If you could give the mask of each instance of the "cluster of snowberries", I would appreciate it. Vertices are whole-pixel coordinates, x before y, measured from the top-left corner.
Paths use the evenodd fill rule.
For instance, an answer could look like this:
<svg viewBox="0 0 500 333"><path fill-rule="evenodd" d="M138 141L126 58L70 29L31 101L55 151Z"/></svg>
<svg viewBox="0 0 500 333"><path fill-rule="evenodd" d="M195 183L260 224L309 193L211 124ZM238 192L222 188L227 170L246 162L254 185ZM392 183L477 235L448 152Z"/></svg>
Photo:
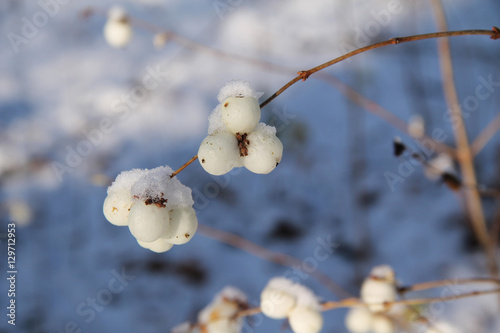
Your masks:
<svg viewBox="0 0 500 333"><path fill-rule="evenodd" d="M370 332L377 333L393 333L395 330L395 324L390 314L391 307L387 305L396 300L397 296L397 286L394 272L390 266L383 265L375 267L371 270L370 274L364 281L361 287L360 298L367 305L352 308L348 313L345 320L346 327L352 333L366 333Z"/></svg>
<svg viewBox="0 0 500 333"><path fill-rule="evenodd" d="M118 226L128 226L131 233L142 247L158 253L169 251L174 245L184 244L191 240L197 229L198 225L196 214L192 206L194 202L192 198L191 189L185 186L175 177L171 178L172 169L166 166L148 170L136 169L120 173L107 191L107 196L103 205L103 212L107 220L111 223Z"/></svg>
<svg viewBox="0 0 500 333"><path fill-rule="evenodd" d="M319 333L323 326L323 318L321 312L321 307L317 298L311 290L304 286L282 277L272 278L261 293L260 307L263 314L274 319L283 319L288 318L290 326L294 333Z"/></svg>
<svg viewBox="0 0 500 333"><path fill-rule="evenodd" d="M220 103L213 111L209 118L208 136L202 141L198 153L198 159L202 167L209 173L213 175L223 175L237 167L244 167L257 174L266 174L271 172L281 161L283 150L283 145L276 135L276 129L263 123L259 123L261 116L261 112L258 99L262 94L255 92L247 81L231 81L221 89L217 98Z"/></svg>
<svg viewBox="0 0 500 333"><path fill-rule="evenodd" d="M314 293L307 288L282 277L277 277L270 280L267 285L261 293L260 308L263 314L274 319L288 319L290 326L294 333L319 333L323 326L323 319L321 313L321 307ZM225 287L220 293L215 296L214 300L199 313L197 324L183 323L172 329L171 333L241 333L243 324L243 317L239 317L238 313L249 308L247 298L243 292L233 287Z"/></svg>
<svg viewBox="0 0 500 333"><path fill-rule="evenodd" d="M170 331L173 333L240 333L243 325L243 317L236 317L239 312L248 308L246 295L240 290L233 287L226 287L214 297L213 301L198 313L198 323L194 325L187 322L179 325Z"/></svg>

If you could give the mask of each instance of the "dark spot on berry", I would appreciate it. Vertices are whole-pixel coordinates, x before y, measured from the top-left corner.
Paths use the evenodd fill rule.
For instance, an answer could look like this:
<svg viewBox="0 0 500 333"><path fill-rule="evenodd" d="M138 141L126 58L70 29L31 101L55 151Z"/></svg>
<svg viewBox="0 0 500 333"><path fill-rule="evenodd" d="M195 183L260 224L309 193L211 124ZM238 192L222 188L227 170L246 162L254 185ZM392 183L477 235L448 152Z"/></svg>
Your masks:
<svg viewBox="0 0 500 333"><path fill-rule="evenodd" d="M224 105L224 107L227 107L229 103L227 101Z"/></svg>
<svg viewBox="0 0 500 333"><path fill-rule="evenodd" d="M189 233L185 233L185 235L184 235L187 240L190 236L190 234Z"/></svg>
<svg viewBox="0 0 500 333"><path fill-rule="evenodd" d="M205 159L201 159L203 160L200 162L205 163Z"/></svg>

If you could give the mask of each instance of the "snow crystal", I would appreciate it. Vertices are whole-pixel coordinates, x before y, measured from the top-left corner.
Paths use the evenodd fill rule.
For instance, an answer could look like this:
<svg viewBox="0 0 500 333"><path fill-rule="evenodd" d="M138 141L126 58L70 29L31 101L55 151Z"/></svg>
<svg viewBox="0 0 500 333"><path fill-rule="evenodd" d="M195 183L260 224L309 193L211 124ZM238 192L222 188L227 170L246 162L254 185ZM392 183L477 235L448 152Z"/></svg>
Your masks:
<svg viewBox="0 0 500 333"><path fill-rule="evenodd" d="M320 310L320 305L318 299L310 289L300 284L294 282L286 278L282 277L275 277L268 282L267 288L271 288L281 290L291 294L296 298L297 306L309 308L315 310Z"/></svg>
<svg viewBox="0 0 500 333"><path fill-rule="evenodd" d="M221 107L220 103L212 112L208 119L209 123L208 130L208 134L210 135L222 130L225 130L225 125L222 119Z"/></svg>
<svg viewBox="0 0 500 333"><path fill-rule="evenodd" d="M217 99L221 103L226 99L230 97L242 96L247 97L253 97L258 99L264 94L261 92L257 92L251 87L249 82L241 80L234 80L228 82L225 86L220 89Z"/></svg>
<svg viewBox="0 0 500 333"><path fill-rule="evenodd" d="M388 265L380 265L372 268L371 273L370 271L370 276L378 279L382 279L387 280L390 282L394 281L395 275L394 270Z"/></svg>
<svg viewBox="0 0 500 333"><path fill-rule="evenodd" d="M191 189L180 182L176 177L170 179L170 175L174 172L169 166L163 166L149 170L144 170L144 175L134 183L131 189L131 193L136 201L144 201L148 199L163 198L167 200L165 206L169 209L191 206L194 204L191 193Z"/></svg>
<svg viewBox="0 0 500 333"><path fill-rule="evenodd" d="M108 195L112 194L113 192L130 191L132 187L144 174L146 170L138 169L133 169L133 170L121 172L116 178L114 182L108 187L107 192Z"/></svg>
<svg viewBox="0 0 500 333"><path fill-rule="evenodd" d="M272 136L276 135L276 128L273 126L271 126L261 122L261 123L258 124L254 131L255 132L259 132L263 134L268 136Z"/></svg>
<svg viewBox="0 0 500 333"><path fill-rule="evenodd" d="M247 298L244 292L243 293L240 289L230 286L226 286L216 295L215 300L218 301L226 300L235 301L243 303L247 302Z"/></svg>
<svg viewBox="0 0 500 333"><path fill-rule="evenodd" d="M448 154L442 153L436 157L430 160L425 167L425 176L430 180L434 181L440 178L444 173L455 174L455 170L454 163L451 157Z"/></svg>
<svg viewBox="0 0 500 333"><path fill-rule="evenodd" d="M191 189L180 182L176 177L169 178L173 171L169 166L164 166L152 169L134 169L130 171L125 171L119 174L116 179L108 189L108 195L118 191L129 191L135 202L144 201L148 199L163 198L167 200L165 207L172 209L182 207L191 207L194 203L191 193Z"/></svg>

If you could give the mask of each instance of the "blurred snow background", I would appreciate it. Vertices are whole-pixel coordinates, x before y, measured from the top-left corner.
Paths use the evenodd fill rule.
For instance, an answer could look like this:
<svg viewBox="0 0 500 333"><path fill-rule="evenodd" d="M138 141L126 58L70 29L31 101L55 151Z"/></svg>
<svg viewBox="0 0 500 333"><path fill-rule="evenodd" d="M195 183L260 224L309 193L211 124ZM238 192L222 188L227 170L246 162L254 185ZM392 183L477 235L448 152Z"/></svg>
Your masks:
<svg viewBox="0 0 500 333"><path fill-rule="evenodd" d="M282 274L298 277L327 300L336 297L301 271L275 265L197 234L189 244L160 255L139 247L127 229L108 224L101 212L107 186L120 171L136 168L152 168L166 164L175 169L194 155L207 130L208 116L216 104L218 91L229 79L248 79L266 98L295 75L294 71L306 69L347 52L346 45L356 47L393 37L436 31L429 2L398 1L398 11L385 19L376 14L393 7L393 1L247 1L143 1L43 1L53 13L43 25L40 2L5 0L0 3L0 155L1 241L4 248L8 221L17 221L18 309L16 330L7 326L5 316L0 322L1 332L66 332L77 328L84 332L166 332L182 321L194 319L198 311L223 287L231 284L245 291L254 305L269 278ZM314 77L295 85L263 110L263 119L275 125L285 146L284 160L273 173L261 177L242 170L223 177L210 177L196 162L178 176L184 184L193 188L200 223L238 234L269 249L312 261L316 249L326 242L339 244L327 260L316 261L317 267L355 296L360 282L374 264L391 264L404 284L438 279L486 276L485 260L471 234L462 203L445 187L428 181L418 166L392 192L384 177L384 172L397 172L402 162L392 156L391 140L401 132L347 100L338 90ZM422 41L372 51L335 66L328 71L405 120L418 113L425 118L428 131L441 127L452 145L451 126L442 119L446 112L434 41ZM126 50L114 50L105 43L101 31L106 18L99 14L82 21L81 12L89 6L104 11L116 3L125 7L133 16L164 27L192 39L229 52L265 60L295 69L288 74L185 49L174 42L155 50L150 32L138 30ZM460 101L474 94L484 77L500 82L499 45L484 37L458 37L451 40ZM465 331L499 332L500 324L495 296L443 304L441 308L428 310L430 319L446 318ZM499 24L500 3L494 0L462 1L443 1L451 29L488 29ZM500 95L496 86L467 120L470 137L475 138L497 113ZM498 135L477 158L478 181L493 187L498 186ZM156 88L124 107L128 98L155 69L161 80ZM324 332L344 332L344 309L326 313ZM40 25L15 51L8 37L10 32L22 36L23 25L38 18ZM254 332L277 332L283 323L259 317ZM130 277L118 292L110 292L122 271ZM7 285L4 278L0 284L0 307L5 310ZM495 201L485 200L486 214L490 221L496 210ZM54 166L67 165L66 172L56 172ZM2 270L7 260L2 248ZM107 303L92 304L96 298Z"/></svg>

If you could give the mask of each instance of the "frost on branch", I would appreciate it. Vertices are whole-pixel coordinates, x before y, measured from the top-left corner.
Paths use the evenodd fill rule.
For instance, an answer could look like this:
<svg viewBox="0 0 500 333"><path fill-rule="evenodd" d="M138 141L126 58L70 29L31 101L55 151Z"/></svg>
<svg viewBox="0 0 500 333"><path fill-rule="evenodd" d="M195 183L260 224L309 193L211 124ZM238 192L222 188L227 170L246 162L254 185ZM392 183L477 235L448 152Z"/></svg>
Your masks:
<svg viewBox="0 0 500 333"><path fill-rule="evenodd" d="M195 233L198 225L196 214L192 206L194 202L191 193L191 189L183 185L176 177L169 178L173 171L170 167L165 166L149 170L136 169L129 171L122 172L108 189L108 193L103 206L103 212L107 220L116 225L123 226L128 225L131 232L141 246L155 252L164 252L169 250L172 246L187 243Z"/></svg>
<svg viewBox="0 0 500 333"><path fill-rule="evenodd" d="M312 291L304 286L282 277L277 277L270 280L262 292L260 306L264 315L274 319L281 319L288 318L292 330L296 333L316 333L320 331L323 325L323 319L321 313L321 307L317 298Z"/></svg>
<svg viewBox="0 0 500 333"><path fill-rule="evenodd" d="M234 168L243 166L253 173L266 174L272 171L281 161L283 150L283 145L276 135L276 129L263 123L259 123L261 114L258 98L261 94L254 91L246 81L231 81L222 88L217 99L221 102L213 111L209 118L208 136L202 141L198 153L198 159L203 168L209 173L215 175L222 175L230 171Z"/></svg>

